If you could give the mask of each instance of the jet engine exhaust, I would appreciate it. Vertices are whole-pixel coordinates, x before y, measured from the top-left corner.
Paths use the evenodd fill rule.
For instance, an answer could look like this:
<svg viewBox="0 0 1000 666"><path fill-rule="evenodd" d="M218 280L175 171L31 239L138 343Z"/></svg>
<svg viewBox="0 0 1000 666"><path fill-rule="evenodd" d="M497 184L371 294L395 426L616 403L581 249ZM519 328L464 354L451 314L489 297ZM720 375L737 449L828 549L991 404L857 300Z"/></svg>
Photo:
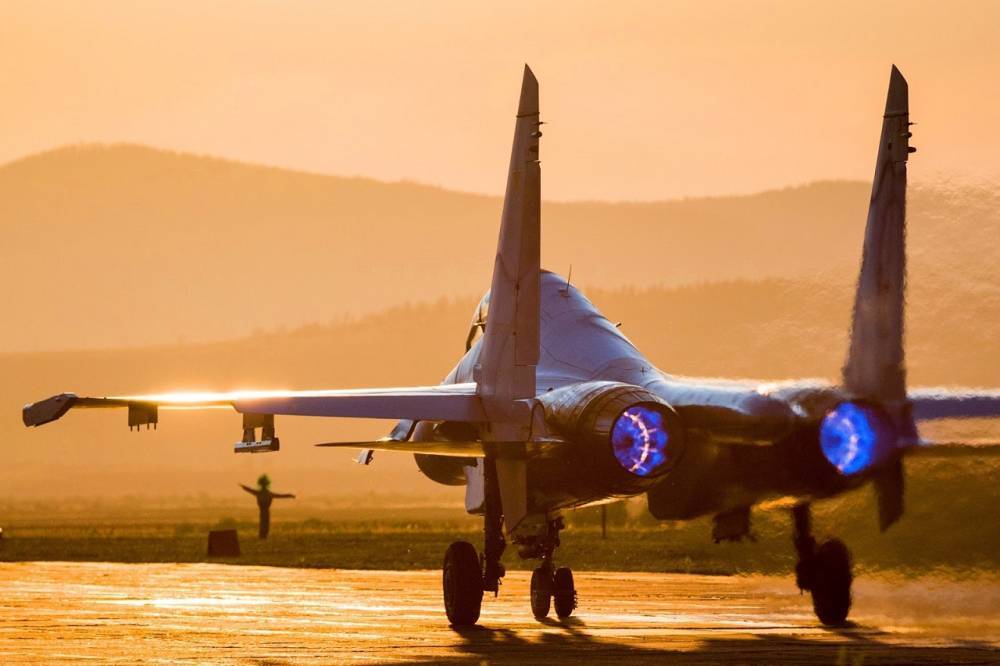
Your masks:
<svg viewBox="0 0 1000 666"><path fill-rule="evenodd" d="M615 457L625 470L631 473L644 477L655 474L668 460L668 452L670 437L663 414L655 407L640 404L627 408L617 419L611 433L611 443Z"/></svg>
<svg viewBox="0 0 1000 666"><path fill-rule="evenodd" d="M822 453L826 460L845 476L855 476L888 462L897 451L897 434L888 416L876 407L862 403L847 401L839 404L826 413L820 424L819 436Z"/></svg>
<svg viewBox="0 0 1000 666"><path fill-rule="evenodd" d="M606 381L592 381L544 393L538 398L544 407L548 425L557 433L572 442L573 465L558 467L560 473L568 469L578 498L606 496L627 496L643 492L677 467L685 452L685 430L679 416L672 407L647 389L635 385Z"/></svg>

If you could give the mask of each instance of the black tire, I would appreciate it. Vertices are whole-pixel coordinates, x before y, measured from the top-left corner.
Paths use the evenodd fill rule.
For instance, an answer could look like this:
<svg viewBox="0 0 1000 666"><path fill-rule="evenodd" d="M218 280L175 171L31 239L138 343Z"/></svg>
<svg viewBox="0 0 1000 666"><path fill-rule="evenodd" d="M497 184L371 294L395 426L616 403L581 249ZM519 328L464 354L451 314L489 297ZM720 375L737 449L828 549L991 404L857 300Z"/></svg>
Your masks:
<svg viewBox="0 0 1000 666"><path fill-rule="evenodd" d="M555 572L553 580L554 591L553 594L553 599L555 611L558 617L562 619L569 617L577 605L577 598L572 571L567 567L560 567Z"/></svg>
<svg viewBox="0 0 1000 666"><path fill-rule="evenodd" d="M552 577L551 570L546 567L539 567L534 570L532 574L530 586L530 601L532 612L535 618L540 620L548 616L552 597Z"/></svg>
<svg viewBox="0 0 1000 666"><path fill-rule="evenodd" d="M458 541L451 544L446 552L443 567L443 592L446 614L450 624L456 626L473 626L479 619L483 595L483 583L478 554L474 546L466 541Z"/></svg>
<svg viewBox="0 0 1000 666"><path fill-rule="evenodd" d="M843 542L837 539L824 542L816 551L813 563L811 588L814 610L818 618L824 625L833 626L843 625L846 620L851 606L852 565L849 550Z"/></svg>

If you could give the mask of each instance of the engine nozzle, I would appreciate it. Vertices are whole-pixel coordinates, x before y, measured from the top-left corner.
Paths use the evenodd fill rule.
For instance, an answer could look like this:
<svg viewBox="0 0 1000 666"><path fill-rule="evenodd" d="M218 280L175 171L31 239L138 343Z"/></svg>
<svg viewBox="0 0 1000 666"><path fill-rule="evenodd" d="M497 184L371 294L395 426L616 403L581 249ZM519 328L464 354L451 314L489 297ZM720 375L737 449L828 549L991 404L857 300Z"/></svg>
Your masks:
<svg viewBox="0 0 1000 666"><path fill-rule="evenodd" d="M838 404L828 411L820 422L819 434L820 446L824 458L843 476L854 476L878 467L892 459L897 454L899 437L891 418L878 406L856 401L846 401Z"/></svg>
<svg viewBox="0 0 1000 666"><path fill-rule="evenodd" d="M574 443L574 465L578 477L589 479L593 486L605 494L618 495L635 494L655 483L675 467L685 451L684 429L679 416L671 406L651 392L639 386L609 381L595 381L570 386L543 394L539 399L544 406L547 421L554 429Z"/></svg>
<svg viewBox="0 0 1000 666"><path fill-rule="evenodd" d="M614 423L610 436L614 456L626 471L644 477L656 475L668 463L671 441L669 429L661 407L653 404L639 404L631 406L624 410Z"/></svg>

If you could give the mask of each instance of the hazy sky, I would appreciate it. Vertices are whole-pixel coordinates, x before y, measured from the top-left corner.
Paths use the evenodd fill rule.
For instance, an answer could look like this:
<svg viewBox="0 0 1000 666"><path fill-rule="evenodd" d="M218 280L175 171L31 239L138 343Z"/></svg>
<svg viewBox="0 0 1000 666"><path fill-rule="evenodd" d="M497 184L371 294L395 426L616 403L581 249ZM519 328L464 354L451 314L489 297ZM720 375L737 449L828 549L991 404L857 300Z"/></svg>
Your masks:
<svg viewBox="0 0 1000 666"><path fill-rule="evenodd" d="M545 133L543 156L546 198L647 199L749 191L824 178L870 178L889 65L897 62L909 80L918 159L911 164L917 178L957 175L978 179L997 176L1000 61L1000 2L619 2L332 2L328 1L132 2L5 2L0 10L0 163L66 143L128 141L327 173L413 180L493 194L502 189L522 63L529 62L540 79Z"/></svg>

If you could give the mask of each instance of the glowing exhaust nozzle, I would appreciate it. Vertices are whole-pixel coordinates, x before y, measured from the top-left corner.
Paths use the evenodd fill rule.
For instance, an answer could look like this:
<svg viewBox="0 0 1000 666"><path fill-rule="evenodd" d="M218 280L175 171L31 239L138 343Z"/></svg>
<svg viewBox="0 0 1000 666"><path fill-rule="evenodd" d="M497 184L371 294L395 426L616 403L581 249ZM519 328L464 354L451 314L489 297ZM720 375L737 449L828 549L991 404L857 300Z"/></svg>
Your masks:
<svg viewBox="0 0 1000 666"><path fill-rule="evenodd" d="M623 496L637 494L654 485L678 465L684 456L685 442L684 424L674 409L648 390L635 385L606 381L594 381L582 383L543 393L538 398L544 409L546 422L554 432L574 443L573 463L568 466L574 483L589 484L595 496Z"/></svg>
<svg viewBox="0 0 1000 666"><path fill-rule="evenodd" d="M624 469L639 476L648 476L657 472L666 463L670 438L663 414L658 409L643 405L635 405L625 410L616 420L611 433L611 441L615 457Z"/></svg>
<svg viewBox="0 0 1000 666"><path fill-rule="evenodd" d="M876 407L856 402L842 402L829 411L821 421L819 435L821 449L825 459L842 474L849 476L867 471L891 459L897 448L897 435L889 417Z"/></svg>

